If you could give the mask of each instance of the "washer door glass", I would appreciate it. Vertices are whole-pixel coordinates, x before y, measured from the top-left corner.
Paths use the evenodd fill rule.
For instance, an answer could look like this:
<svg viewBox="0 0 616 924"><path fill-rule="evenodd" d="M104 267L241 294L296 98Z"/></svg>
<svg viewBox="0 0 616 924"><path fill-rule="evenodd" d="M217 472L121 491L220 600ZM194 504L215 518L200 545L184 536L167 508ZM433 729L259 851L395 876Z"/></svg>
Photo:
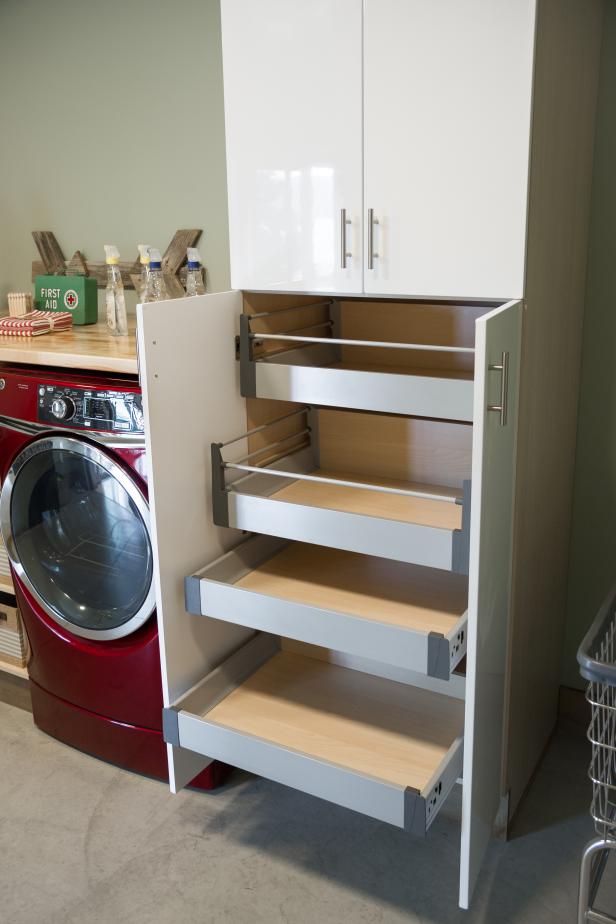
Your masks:
<svg viewBox="0 0 616 924"><path fill-rule="evenodd" d="M53 448L53 439L41 443L44 448L29 455L16 473L11 493L10 511L11 529L16 555L34 592L51 615L92 637L97 631L108 632L126 625L142 610L149 596L152 583L152 553L147 523L147 506L137 487L120 466L91 445L62 439L61 444L74 443L77 450ZM129 633L118 631L117 636Z"/></svg>

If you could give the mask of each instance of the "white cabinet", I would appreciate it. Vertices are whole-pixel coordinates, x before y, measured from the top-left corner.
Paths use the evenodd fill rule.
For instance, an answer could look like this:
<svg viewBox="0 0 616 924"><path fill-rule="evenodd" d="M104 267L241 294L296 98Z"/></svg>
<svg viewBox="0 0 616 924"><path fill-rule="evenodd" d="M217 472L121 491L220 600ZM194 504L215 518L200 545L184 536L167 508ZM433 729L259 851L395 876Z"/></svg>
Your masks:
<svg viewBox="0 0 616 924"><path fill-rule="evenodd" d="M157 606L171 787L180 790L212 759L219 759L415 832L425 834L456 781L462 784L460 905L468 907L497 809L504 823L526 787L555 722L567 559L576 402L601 8L600 0L539 0L534 51L535 0L222 0L232 273L238 291L138 306L140 372L144 394ZM340 209L349 215L346 268L342 269ZM187 428L183 407L197 408ZM379 224L367 225L368 208Z"/></svg>
<svg viewBox="0 0 616 924"><path fill-rule="evenodd" d="M329 400L317 407L295 404L297 384L291 374L275 381L264 399L258 375L249 401L240 389L253 373L244 367L264 362L241 351L236 363L232 334L242 310L271 329L297 325L296 312L316 311L312 298L233 292L139 306L139 348L145 411L165 707L164 725L173 788L178 789L210 759L218 759L421 835L426 833L455 783L462 777L460 903L467 908L500 798L513 491L522 305L514 301L495 309L459 306L476 316L464 335L444 327L446 307L424 304L424 333L415 322L415 334L449 342L423 345L455 387L465 392L468 381L457 354L442 352L464 339L475 361L471 420L458 420L458 400L439 419L400 415L388 381L370 365L358 371L354 403L341 410L345 379L328 379ZM381 300L371 318L374 331L385 315L403 331L418 319L413 304ZM427 374L420 355L393 373L403 390L423 375L426 392L440 389L440 377ZM206 397L187 434L183 417L171 411L189 394ZM335 308L343 326L360 324L356 300L341 298ZM366 408L365 397L380 391L380 414ZM466 681L453 672L464 655L467 660ZM329 365L314 365L314 372L328 377ZM167 330L171 306L178 323ZM182 523L180 537L169 525ZM288 370L297 357L285 355Z"/></svg>
<svg viewBox="0 0 616 924"><path fill-rule="evenodd" d="M241 0L223 0L222 11L229 217L232 285L266 290L353 293L362 292L362 172L361 149L362 127L361 70L362 0L262 0L258 3ZM343 253L342 227L347 244Z"/></svg>
<svg viewBox="0 0 616 924"><path fill-rule="evenodd" d="M519 298L523 290L533 58L535 0L365 0L323 0L307 3L296 0L222 0L222 13L232 285L259 290L373 294L443 298Z"/></svg>
<svg viewBox="0 0 616 924"><path fill-rule="evenodd" d="M366 0L364 18L364 197L366 222L371 208L378 223L366 230L365 293L441 297L521 297L523 290L535 0ZM378 256L370 257L370 241Z"/></svg>

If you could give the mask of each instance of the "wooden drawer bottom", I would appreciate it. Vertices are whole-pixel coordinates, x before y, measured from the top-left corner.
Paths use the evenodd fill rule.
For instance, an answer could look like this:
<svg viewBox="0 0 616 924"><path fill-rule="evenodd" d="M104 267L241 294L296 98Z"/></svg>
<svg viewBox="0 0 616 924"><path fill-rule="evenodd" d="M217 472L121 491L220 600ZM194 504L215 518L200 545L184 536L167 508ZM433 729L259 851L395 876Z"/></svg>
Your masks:
<svg viewBox="0 0 616 924"><path fill-rule="evenodd" d="M171 743L201 753L418 833L426 831L462 770L464 703L460 700L277 649L277 642L263 634L252 640L165 714L165 737Z"/></svg>

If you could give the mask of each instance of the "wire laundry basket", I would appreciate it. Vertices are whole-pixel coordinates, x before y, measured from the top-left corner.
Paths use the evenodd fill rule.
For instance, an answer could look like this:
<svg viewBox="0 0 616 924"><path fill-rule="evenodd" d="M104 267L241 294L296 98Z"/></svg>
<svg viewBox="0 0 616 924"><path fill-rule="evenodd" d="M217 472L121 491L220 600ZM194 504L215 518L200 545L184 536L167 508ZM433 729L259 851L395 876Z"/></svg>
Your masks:
<svg viewBox="0 0 616 924"><path fill-rule="evenodd" d="M616 918L598 910L593 907L602 876L611 850L616 850L616 586L614 584L582 642L577 655L581 674L588 682L586 698L591 708L591 719L588 731L588 738L592 746L592 755L589 771L593 792L590 810L597 836L585 848L581 862L578 923L616 924Z"/></svg>

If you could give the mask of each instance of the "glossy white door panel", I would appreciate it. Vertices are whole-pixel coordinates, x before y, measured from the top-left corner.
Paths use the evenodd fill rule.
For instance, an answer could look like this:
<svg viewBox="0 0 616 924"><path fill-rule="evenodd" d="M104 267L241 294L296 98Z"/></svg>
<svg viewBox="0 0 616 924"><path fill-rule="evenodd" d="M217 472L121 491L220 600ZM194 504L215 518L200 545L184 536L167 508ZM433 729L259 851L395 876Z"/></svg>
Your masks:
<svg viewBox="0 0 616 924"><path fill-rule="evenodd" d="M288 291L359 293L362 289L362 0L221 0L231 268L232 285L236 288ZM347 211L345 269L342 265L341 210Z"/></svg>
<svg viewBox="0 0 616 924"><path fill-rule="evenodd" d="M364 26L365 182L364 192L365 220L371 207L378 222L374 229L374 269L365 271L365 292L375 294L456 297L513 298L523 294L535 6L535 0L365 0Z"/></svg>
<svg viewBox="0 0 616 924"><path fill-rule="evenodd" d="M512 302L482 317L476 322L475 411L473 430L467 656L460 882L460 906L468 907L500 803L501 791L504 703L512 556L518 393L522 315L522 303ZM501 406L504 392L506 415L487 408ZM489 367L503 365L502 354L507 353L506 372Z"/></svg>

